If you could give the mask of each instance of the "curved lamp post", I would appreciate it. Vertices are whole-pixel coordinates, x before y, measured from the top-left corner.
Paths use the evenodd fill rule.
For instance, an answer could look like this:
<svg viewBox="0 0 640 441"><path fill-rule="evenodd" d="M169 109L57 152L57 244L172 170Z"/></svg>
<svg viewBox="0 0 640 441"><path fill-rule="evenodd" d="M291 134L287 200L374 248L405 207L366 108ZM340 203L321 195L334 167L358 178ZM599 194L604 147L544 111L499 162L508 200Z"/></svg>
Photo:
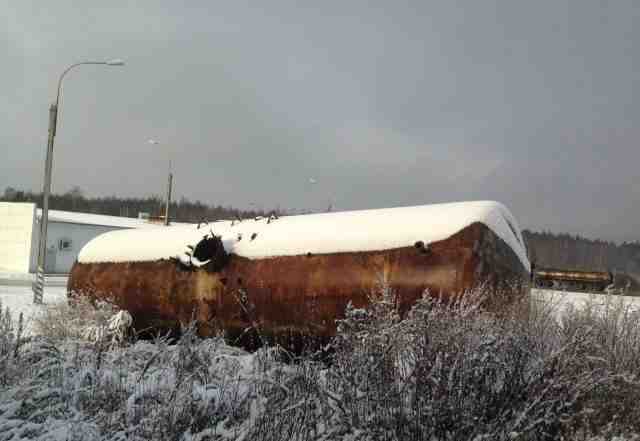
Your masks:
<svg viewBox="0 0 640 441"><path fill-rule="evenodd" d="M48 206L51 182L52 159L53 155L54 140L56 132L58 108L60 99L61 86L63 79L68 72L74 68L81 65L96 65L119 66L124 65L124 61L120 59L115 59L106 61L88 61L76 63L71 65L63 71L59 78L55 103L50 106L49 113L49 121L48 138L43 189L43 199L39 241L37 269L36 281L33 287L33 302L37 304L42 303L44 284L45 278L44 273L46 258L46 245L48 222Z"/></svg>

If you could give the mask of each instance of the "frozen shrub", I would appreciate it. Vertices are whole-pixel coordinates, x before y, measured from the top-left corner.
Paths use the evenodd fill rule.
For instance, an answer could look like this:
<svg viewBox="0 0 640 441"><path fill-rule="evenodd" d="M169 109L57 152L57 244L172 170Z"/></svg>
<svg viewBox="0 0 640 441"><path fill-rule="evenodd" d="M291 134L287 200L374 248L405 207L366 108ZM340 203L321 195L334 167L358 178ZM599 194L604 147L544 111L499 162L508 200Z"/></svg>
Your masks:
<svg viewBox="0 0 640 441"><path fill-rule="evenodd" d="M24 335L24 321L22 313L20 314L17 323L12 317L10 310L7 308L3 310L2 304L0 300L0 391L3 386L8 385L17 374L18 359L20 355L21 348L28 340Z"/></svg>
<svg viewBox="0 0 640 441"><path fill-rule="evenodd" d="M638 379L640 324L636 315L613 304L603 310L592 305L566 312L561 322L556 321L549 304L516 303L498 315L485 312L482 306L491 293L481 288L450 300L424 295L406 315L399 314L397 295L382 282L365 310L349 305L331 347L330 358L320 361L309 355L290 355L278 347L264 347L251 354L225 344L223 338L199 339L192 324L184 327L179 341L160 336L153 341L113 340L108 328L112 311L55 310L41 329L50 332L16 346L16 326L1 315L0 354L7 355L11 371L0 388L0 441L15 439L166 440L411 440L631 440L640 432L640 383ZM99 325L105 338L85 339L84 328ZM128 321L123 313L110 323ZM58 326L63 322L71 325L65 331Z"/></svg>
<svg viewBox="0 0 640 441"><path fill-rule="evenodd" d="M604 305L597 305L593 299L580 308L569 307L562 317L563 338L569 339L577 333L588 332L590 343L587 356L592 364L599 363L607 373L606 380L597 386L593 392L582 400L580 411L587 429L597 433L601 431L612 432L640 433L640 408L636 405L640 398L640 312L634 310L620 298L607 297Z"/></svg>
<svg viewBox="0 0 640 441"><path fill-rule="evenodd" d="M51 305L35 317L35 333L57 341L63 341L67 339L86 339L94 341L105 339L109 329L109 320L119 311L111 305L103 302L95 303L82 296L70 297L68 302Z"/></svg>
<svg viewBox="0 0 640 441"><path fill-rule="evenodd" d="M533 306L523 302L498 315L483 312L481 307L489 293L481 288L467 293L452 301L424 296L403 320L399 320L392 294L384 288L367 311L348 308L346 319L340 324L335 362L328 371L330 389L343 399L340 423L351 432L392 439L557 439L586 433L602 434L611 418L628 422L617 426L619 433L638 431L631 423L636 412L632 402L638 398L637 383L629 362L639 355L637 338L638 322L619 320L626 315L609 311L599 317L587 316L582 323L556 323L547 304ZM603 352L603 341L626 341L626 347ZM620 365L621 359L627 360L624 369L614 368L612 361ZM585 425L585 412L590 412L589 425ZM616 404L606 405L613 398Z"/></svg>

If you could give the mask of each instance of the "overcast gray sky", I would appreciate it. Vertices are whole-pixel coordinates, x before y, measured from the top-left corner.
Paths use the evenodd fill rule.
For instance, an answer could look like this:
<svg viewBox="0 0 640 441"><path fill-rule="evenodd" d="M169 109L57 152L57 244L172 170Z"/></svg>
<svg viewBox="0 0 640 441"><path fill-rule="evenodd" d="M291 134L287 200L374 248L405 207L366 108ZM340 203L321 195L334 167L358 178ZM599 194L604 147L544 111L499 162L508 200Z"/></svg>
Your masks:
<svg viewBox="0 0 640 441"><path fill-rule="evenodd" d="M124 58L126 67L81 66L65 78L56 144L52 190L63 193L76 184L89 195L146 196L163 192L168 157L173 158L176 195L223 205L319 209L331 203L339 210L479 199L498 199L511 209L523 228L547 229L615 240L640 240L640 79L640 2L635 0L599 1L588 0L486 1L251 1L36 1L0 0L0 191L9 186L41 191L47 130L47 109L54 98L57 78L67 65L77 61Z"/></svg>

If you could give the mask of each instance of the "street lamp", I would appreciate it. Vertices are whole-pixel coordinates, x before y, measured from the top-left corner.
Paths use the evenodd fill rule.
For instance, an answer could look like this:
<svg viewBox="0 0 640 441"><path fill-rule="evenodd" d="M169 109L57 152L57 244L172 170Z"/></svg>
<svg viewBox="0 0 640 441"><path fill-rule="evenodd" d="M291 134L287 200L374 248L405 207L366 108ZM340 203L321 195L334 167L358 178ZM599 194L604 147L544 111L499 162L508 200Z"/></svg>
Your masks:
<svg viewBox="0 0 640 441"><path fill-rule="evenodd" d="M90 64L93 65L124 66L124 61L120 59L113 59L105 61L88 61L76 63L71 65L63 71L59 78L55 103L50 106L49 113L49 119L48 138L45 167L45 172L43 188L43 199L38 254L37 272L36 281L33 287L33 302L37 304L43 303L42 302L45 277L44 273L46 258L46 245L48 222L48 208L51 180L52 161L55 133L56 135L57 118L62 81L64 77L69 71L78 66Z"/></svg>
<svg viewBox="0 0 640 441"><path fill-rule="evenodd" d="M171 168L171 159L169 159L168 170L168 176L167 189L165 203L165 212L164 225L167 226L169 225L169 216L172 188L172 183L173 177ZM161 143L156 140L149 138L148 143L154 145L158 145Z"/></svg>

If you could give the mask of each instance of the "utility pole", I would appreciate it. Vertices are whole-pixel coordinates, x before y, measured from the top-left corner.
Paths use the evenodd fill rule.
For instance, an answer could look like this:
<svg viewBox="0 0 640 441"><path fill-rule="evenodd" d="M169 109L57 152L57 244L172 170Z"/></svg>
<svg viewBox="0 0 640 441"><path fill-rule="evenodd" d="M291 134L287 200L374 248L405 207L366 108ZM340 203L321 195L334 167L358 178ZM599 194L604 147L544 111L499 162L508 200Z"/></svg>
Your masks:
<svg viewBox="0 0 640 441"><path fill-rule="evenodd" d="M51 105L49 111L49 124L43 190L42 212L40 222L40 229L36 279L33 289L34 296L32 301L36 304L42 304L45 278L46 243L48 224L48 214L49 196L51 184L51 178L54 142L57 123L57 116L58 98L55 104Z"/></svg>
<svg viewBox="0 0 640 441"><path fill-rule="evenodd" d="M170 224L170 209L173 177L172 172L172 162L169 158L168 167L168 176L166 196L165 203L164 221L164 225L167 226ZM160 145L161 143L154 139L149 139L148 143L152 145ZM170 159L170 153L167 149L167 152Z"/></svg>
<svg viewBox="0 0 640 441"><path fill-rule="evenodd" d="M172 184L173 176L170 169L169 170L168 176L167 191L166 197L165 212L165 216L164 225L167 226L169 225L170 211L171 196L172 188Z"/></svg>

